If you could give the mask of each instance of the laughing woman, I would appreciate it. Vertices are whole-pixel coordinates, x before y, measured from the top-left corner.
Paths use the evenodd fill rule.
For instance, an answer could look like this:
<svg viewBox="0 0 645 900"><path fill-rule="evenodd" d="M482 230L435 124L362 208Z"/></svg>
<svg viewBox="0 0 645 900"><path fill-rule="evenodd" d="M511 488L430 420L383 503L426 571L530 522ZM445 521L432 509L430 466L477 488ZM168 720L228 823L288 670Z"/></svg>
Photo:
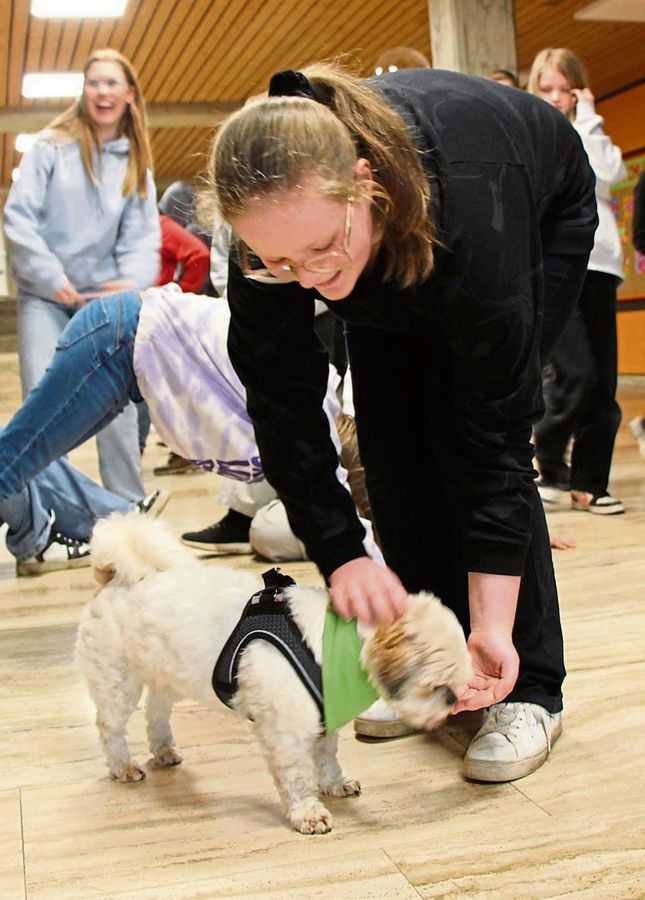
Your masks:
<svg viewBox="0 0 645 900"><path fill-rule="evenodd" d="M13 184L4 209L5 231L18 288L18 334L22 387L24 396L35 386L54 356L57 340L67 323L83 305L96 296L130 288L143 289L155 283L159 268L160 233L143 98L132 64L118 52L109 49L94 51L83 66L84 84L81 96L46 128L21 162L19 179ZM98 437L99 466L104 486L132 502L143 499L136 411L132 405Z"/></svg>
<svg viewBox="0 0 645 900"><path fill-rule="evenodd" d="M543 358L563 326L581 287L596 224L593 178L577 135L564 117L537 98L480 79L434 70L408 70L363 82L332 68L314 67L305 73L285 72L273 77L268 96L235 113L220 129L212 152L212 199L237 236L240 253L229 269L230 356L247 390L248 404L267 476L285 504L291 525L328 581L337 611L367 623L388 622L402 614L406 591L433 590L456 612L468 635L475 676L454 710L489 708L466 756L467 777L502 782L527 775L541 765L561 730L563 646L554 576L545 520L534 482L530 429L543 412L540 374ZM321 408L327 362L313 331L314 299L321 299L346 322L360 448L374 520L388 566L380 567L366 557L356 512L334 482L335 456ZM358 732L392 734L392 713L381 707L356 724Z"/></svg>

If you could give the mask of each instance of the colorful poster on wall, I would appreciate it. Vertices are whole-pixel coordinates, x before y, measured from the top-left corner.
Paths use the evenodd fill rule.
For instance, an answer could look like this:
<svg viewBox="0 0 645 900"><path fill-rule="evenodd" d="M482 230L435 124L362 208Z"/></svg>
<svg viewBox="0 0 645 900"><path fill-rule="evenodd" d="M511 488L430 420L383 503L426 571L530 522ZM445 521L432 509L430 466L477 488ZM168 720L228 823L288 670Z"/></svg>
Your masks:
<svg viewBox="0 0 645 900"><path fill-rule="evenodd" d="M619 289L618 294L619 301L638 300L645 300L645 256L634 249L631 241L633 213L633 191L641 171L645 169L645 152L625 158L625 164L627 171L627 179L612 186L612 204L616 217L624 254L625 279Z"/></svg>

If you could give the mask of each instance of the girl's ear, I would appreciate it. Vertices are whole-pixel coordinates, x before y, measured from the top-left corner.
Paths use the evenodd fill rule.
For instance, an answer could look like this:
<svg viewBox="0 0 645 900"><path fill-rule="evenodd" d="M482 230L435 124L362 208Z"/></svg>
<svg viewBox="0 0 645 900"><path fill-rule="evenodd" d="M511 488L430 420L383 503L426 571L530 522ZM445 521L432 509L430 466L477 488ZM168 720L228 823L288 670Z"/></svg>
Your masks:
<svg viewBox="0 0 645 900"><path fill-rule="evenodd" d="M358 180L372 180L372 167L370 161L364 158L360 157L356 160L355 169L355 175Z"/></svg>

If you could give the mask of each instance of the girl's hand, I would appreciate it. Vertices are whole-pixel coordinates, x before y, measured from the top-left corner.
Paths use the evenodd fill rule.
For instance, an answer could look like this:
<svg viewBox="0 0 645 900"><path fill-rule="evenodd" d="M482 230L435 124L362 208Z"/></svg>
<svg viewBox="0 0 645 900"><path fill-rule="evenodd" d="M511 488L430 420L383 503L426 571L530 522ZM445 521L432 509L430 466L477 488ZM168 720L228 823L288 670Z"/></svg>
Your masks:
<svg viewBox="0 0 645 900"><path fill-rule="evenodd" d="M565 536L561 536L557 534L550 534L550 544L551 548L560 550L575 549L577 544L570 538Z"/></svg>
<svg viewBox="0 0 645 900"><path fill-rule="evenodd" d="M54 294L54 298L57 302L67 306L81 306L85 304L86 298L82 295L78 293L72 284L68 282L59 290Z"/></svg>
<svg viewBox="0 0 645 900"><path fill-rule="evenodd" d="M400 581L393 571L367 557L360 557L344 564L334 571L330 578L330 586L332 602L335 609L344 619L356 618L363 624L370 626L390 624L403 615L407 607L407 593Z"/></svg>
<svg viewBox="0 0 645 900"><path fill-rule="evenodd" d="M468 689L460 695L458 701L451 711L456 714L465 710L478 710L500 702L508 695L515 685L519 671L519 657L509 634L497 631L473 631L468 638L468 647L473 665L473 674L468 684Z"/></svg>
<svg viewBox="0 0 645 900"><path fill-rule="evenodd" d="M584 88L580 89L571 89L571 93L574 97L576 101L585 101L593 103L595 102L595 98L589 88Z"/></svg>
<svg viewBox="0 0 645 900"><path fill-rule="evenodd" d="M98 297L133 289L134 285L130 282L126 280L113 280L100 285L97 290L83 295L86 301L97 298Z"/></svg>

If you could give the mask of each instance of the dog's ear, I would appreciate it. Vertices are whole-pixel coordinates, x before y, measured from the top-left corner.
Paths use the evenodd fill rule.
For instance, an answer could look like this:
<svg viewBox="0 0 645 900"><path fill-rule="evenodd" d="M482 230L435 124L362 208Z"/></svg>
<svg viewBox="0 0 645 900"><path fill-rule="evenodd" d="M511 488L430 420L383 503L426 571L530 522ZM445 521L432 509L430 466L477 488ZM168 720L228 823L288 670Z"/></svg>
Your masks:
<svg viewBox="0 0 645 900"><path fill-rule="evenodd" d="M392 625L379 627L374 634L369 642L369 651L366 661L369 669L390 698L395 699L399 696L409 676L410 663L409 642L406 638L404 627L399 621Z"/></svg>

